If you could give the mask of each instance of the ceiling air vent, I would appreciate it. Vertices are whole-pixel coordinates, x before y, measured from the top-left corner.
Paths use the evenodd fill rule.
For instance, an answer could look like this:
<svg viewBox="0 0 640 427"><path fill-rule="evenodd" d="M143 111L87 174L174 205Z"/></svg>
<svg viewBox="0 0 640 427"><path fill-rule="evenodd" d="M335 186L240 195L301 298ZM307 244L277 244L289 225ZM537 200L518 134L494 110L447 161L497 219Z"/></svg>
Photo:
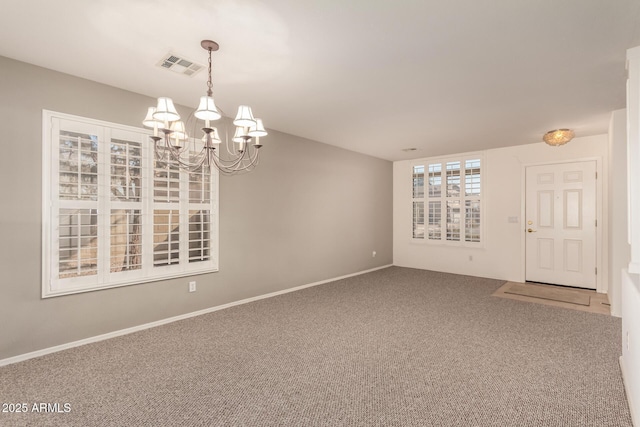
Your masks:
<svg viewBox="0 0 640 427"><path fill-rule="evenodd" d="M185 75L191 77L203 68L203 66L194 62L181 57L171 53L167 53L156 65L162 68L168 69L177 73Z"/></svg>

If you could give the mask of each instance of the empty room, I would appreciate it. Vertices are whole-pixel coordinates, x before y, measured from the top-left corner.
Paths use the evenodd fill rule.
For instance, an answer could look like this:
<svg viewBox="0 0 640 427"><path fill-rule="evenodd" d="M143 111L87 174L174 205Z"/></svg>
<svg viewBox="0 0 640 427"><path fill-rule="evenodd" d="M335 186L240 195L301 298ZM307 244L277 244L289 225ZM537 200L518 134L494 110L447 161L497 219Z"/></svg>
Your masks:
<svg viewBox="0 0 640 427"><path fill-rule="evenodd" d="M640 426L640 3L636 0L401 1L117 0L9 0L0 13L0 88L2 205L0 219L0 426Z"/></svg>

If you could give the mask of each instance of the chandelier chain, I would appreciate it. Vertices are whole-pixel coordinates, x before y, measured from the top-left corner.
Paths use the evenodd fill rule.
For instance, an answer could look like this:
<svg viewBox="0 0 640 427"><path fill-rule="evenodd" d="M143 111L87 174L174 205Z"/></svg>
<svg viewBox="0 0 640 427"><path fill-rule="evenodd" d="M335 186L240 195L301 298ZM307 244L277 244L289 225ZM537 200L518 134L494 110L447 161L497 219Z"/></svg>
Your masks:
<svg viewBox="0 0 640 427"><path fill-rule="evenodd" d="M211 97L212 95L212 49L208 48L209 55L208 60L208 76L207 87L208 85L207 95Z"/></svg>

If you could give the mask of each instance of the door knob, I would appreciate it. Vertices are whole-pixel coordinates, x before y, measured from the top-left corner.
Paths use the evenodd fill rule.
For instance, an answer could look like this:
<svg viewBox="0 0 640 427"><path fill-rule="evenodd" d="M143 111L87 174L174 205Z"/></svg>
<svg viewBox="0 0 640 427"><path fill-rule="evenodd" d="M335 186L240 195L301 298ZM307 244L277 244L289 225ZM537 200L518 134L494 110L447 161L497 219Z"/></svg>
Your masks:
<svg viewBox="0 0 640 427"><path fill-rule="evenodd" d="M530 228L528 229L527 230L528 233L536 232L537 231Z"/></svg>

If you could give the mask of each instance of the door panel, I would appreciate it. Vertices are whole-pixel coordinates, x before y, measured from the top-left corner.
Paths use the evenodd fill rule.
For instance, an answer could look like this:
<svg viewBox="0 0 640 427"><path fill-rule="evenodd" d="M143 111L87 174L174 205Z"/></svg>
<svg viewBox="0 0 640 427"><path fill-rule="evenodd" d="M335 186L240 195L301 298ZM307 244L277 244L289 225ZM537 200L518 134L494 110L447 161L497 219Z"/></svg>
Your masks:
<svg viewBox="0 0 640 427"><path fill-rule="evenodd" d="M595 161L527 167L526 172L526 280L530 281L596 289L596 165Z"/></svg>
<svg viewBox="0 0 640 427"><path fill-rule="evenodd" d="M572 272L580 273L582 270L582 257L583 255L582 240L565 239L563 243L564 245L564 267L565 271Z"/></svg>
<svg viewBox="0 0 640 427"><path fill-rule="evenodd" d="M537 208L538 216L538 228L553 228L554 226L554 214L553 216L554 208L554 198L553 191L538 191L538 210Z"/></svg>
<svg viewBox="0 0 640 427"><path fill-rule="evenodd" d="M580 230L582 227L582 219L583 215L582 210L582 190L578 189L576 190L564 190L564 225L565 229L575 229Z"/></svg>
<svg viewBox="0 0 640 427"><path fill-rule="evenodd" d="M536 240L537 246L537 268L544 270L554 270L554 243L553 239L544 238L540 238Z"/></svg>

